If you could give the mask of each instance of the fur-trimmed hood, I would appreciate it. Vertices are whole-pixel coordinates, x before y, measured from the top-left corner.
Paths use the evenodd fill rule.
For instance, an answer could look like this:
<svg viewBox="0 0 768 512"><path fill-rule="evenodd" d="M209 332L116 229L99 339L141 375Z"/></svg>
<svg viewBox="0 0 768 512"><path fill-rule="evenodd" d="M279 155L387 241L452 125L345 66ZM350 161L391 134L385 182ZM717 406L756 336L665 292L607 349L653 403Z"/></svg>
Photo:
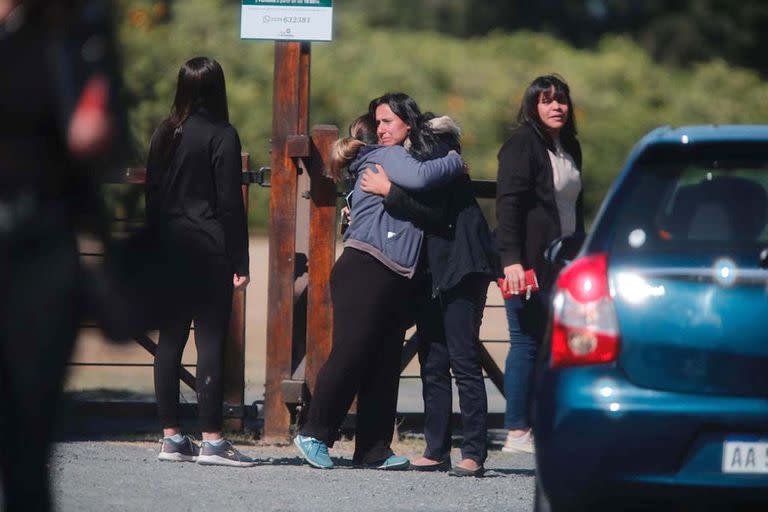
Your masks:
<svg viewBox="0 0 768 512"><path fill-rule="evenodd" d="M450 116L438 116L426 122L426 125L436 133L438 134L449 133L459 138L461 134L461 129Z"/></svg>
<svg viewBox="0 0 768 512"><path fill-rule="evenodd" d="M451 117L447 116L439 116L429 120L424 124L429 128L437 135L448 134L452 135L458 139L461 137L461 129ZM409 151L412 145L410 138L407 138L402 145Z"/></svg>

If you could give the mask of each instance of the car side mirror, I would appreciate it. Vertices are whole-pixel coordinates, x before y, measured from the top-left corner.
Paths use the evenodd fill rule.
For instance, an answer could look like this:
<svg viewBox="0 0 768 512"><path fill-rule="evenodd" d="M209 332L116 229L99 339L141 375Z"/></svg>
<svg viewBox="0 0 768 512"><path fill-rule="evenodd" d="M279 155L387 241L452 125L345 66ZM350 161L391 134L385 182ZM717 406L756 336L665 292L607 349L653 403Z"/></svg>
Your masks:
<svg viewBox="0 0 768 512"><path fill-rule="evenodd" d="M573 233L573 234L557 238L549 246L545 251L544 257L549 263L561 265L565 265L575 258L581 248L586 237L585 233Z"/></svg>

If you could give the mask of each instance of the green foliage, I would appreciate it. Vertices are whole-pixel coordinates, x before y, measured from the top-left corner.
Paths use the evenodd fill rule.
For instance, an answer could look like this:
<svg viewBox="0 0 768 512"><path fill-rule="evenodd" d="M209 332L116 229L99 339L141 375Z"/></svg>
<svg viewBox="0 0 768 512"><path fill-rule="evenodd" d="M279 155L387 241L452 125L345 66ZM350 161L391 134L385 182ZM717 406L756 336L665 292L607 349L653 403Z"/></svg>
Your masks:
<svg viewBox="0 0 768 512"><path fill-rule="evenodd" d="M606 34L628 34L660 62L676 65L684 65L705 61L715 57L722 58L730 63L758 70L765 76L768 72L768 61L764 58L768 47L768 36L764 28L768 22L768 3L763 0L637 0L550 0L535 2L519 0L342 0L352 10L362 12L368 25L389 29L434 30L460 37L484 35L493 30L515 31L523 29L546 32L581 47L592 47Z"/></svg>
<svg viewBox="0 0 768 512"><path fill-rule="evenodd" d="M495 179L496 153L511 128L524 89L535 76L555 71L565 77L571 86L583 152L588 218L593 215L631 147L644 133L657 126L708 123L765 123L768 118L768 86L754 72L732 67L716 59L684 70L656 64L647 52L627 37L607 36L592 50L579 50L562 41L542 33L520 32L511 33L493 32L480 38L462 39L425 31L388 30L366 27L364 15L337 1L334 42L312 44L311 124L337 124L344 133L349 122L365 110L370 99L388 91L402 90L412 95L423 109L453 116L462 127L464 151L475 178ZM271 131L273 43L239 40L239 3L225 0L199 0L173 3L169 12L155 21L135 15L137 8L153 13L158 3L124 0L120 2L120 38L124 49L125 77L129 92L131 134L145 156L152 130L169 111L178 67L189 57L202 54L216 58L223 66L227 80L231 120L240 133L244 150L251 154L254 167L269 165L269 140ZM268 191L254 190L251 199L252 224L263 230L267 219Z"/></svg>

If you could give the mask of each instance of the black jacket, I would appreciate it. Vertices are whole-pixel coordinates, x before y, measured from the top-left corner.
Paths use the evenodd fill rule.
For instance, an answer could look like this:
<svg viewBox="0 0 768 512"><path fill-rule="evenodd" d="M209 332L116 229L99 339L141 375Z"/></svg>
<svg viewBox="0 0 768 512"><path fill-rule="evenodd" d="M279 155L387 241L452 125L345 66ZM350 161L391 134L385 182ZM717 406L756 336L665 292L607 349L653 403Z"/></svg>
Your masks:
<svg viewBox="0 0 768 512"><path fill-rule="evenodd" d="M534 268L542 288L550 288L558 270L544 260L544 251L553 240L561 235L560 221L555 196L552 165L547 151L547 143L531 126L523 125L517 129L503 145L498 154L498 168L496 206L497 226L496 237L502 268L519 262L525 268ZM582 164L582 156L578 141L563 141L564 149L570 154L580 171ZM583 190L578 197L576 207L576 231L584 233Z"/></svg>
<svg viewBox="0 0 768 512"><path fill-rule="evenodd" d="M444 187L422 192L407 192L393 183L384 203L385 208L392 216L409 220L425 231L428 267L432 275L433 297L452 289L466 276L474 273L487 276L489 281L500 275L500 268L487 222L475 198L469 176L463 175Z"/></svg>
<svg viewBox="0 0 768 512"><path fill-rule="evenodd" d="M181 139L167 169L163 168L154 136L147 164L147 178L146 208L148 225L169 229L176 235L194 239L194 247L208 254L227 256L234 272L241 276L249 275L248 239L247 224L241 190L241 144L236 130L228 123L213 121L205 110L199 109L191 115L183 125Z"/></svg>

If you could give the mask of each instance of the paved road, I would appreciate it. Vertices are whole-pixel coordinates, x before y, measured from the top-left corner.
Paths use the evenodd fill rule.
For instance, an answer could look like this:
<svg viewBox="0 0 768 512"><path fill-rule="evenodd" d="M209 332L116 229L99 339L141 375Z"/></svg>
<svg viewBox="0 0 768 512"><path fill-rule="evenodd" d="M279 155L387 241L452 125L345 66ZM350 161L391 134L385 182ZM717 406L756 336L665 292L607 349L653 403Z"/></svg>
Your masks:
<svg viewBox="0 0 768 512"><path fill-rule="evenodd" d="M530 511L532 502L534 466L533 457L526 454L506 454L494 449L489 455L487 476L483 479L455 478L442 473L390 472L350 468L351 443L343 443L342 448L332 450L332 455L342 455L336 460L337 468L330 471L315 470L303 464L292 447L241 445L242 450L258 459L260 464L252 468L201 467L190 463L161 463L156 460L157 444L143 442L67 442L58 444L50 466L55 498L59 511L224 511L228 512L251 511L366 511ZM410 456L418 452L423 445L421 441L407 441L397 450ZM453 457L458 458L458 450L454 450Z"/></svg>

